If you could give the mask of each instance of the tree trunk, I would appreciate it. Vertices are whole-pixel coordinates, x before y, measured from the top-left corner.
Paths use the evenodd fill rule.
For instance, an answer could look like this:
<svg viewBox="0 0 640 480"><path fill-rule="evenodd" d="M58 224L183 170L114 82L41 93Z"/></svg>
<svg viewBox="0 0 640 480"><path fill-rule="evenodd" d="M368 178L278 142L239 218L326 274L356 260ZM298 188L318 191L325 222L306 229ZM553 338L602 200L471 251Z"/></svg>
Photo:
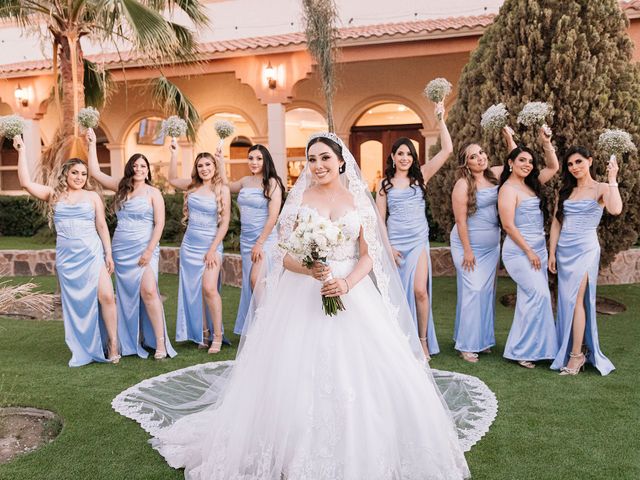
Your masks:
<svg viewBox="0 0 640 480"><path fill-rule="evenodd" d="M62 82L62 103L61 107L63 115L63 123L61 126L61 131L65 137L74 135L75 116L78 112L74 112L74 100L71 47L72 43L68 36L62 36L60 39L60 74ZM84 78L83 55L79 39L75 43L77 72L76 85L76 93L78 101L78 108L84 108L85 102L83 78Z"/></svg>

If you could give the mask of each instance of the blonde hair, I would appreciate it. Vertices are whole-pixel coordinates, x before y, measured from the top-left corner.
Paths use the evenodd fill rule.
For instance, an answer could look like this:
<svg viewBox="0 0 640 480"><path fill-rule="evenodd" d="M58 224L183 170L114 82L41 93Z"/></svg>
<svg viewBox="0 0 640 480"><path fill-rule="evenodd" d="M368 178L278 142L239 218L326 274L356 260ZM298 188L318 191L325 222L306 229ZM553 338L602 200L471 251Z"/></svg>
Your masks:
<svg viewBox="0 0 640 480"><path fill-rule="evenodd" d="M225 207L221 192L223 183L219 172L217 163L214 157L208 152L202 152L197 155L194 162L191 174L191 182L184 195L183 210L183 217L181 223L186 226L188 222L189 211L188 210L188 195L204 184L198 173L197 166L200 159L207 158L211 160L214 166L214 174L211 183L211 189L214 193L216 198L218 214L218 226L221 221L224 207Z"/></svg>
<svg viewBox="0 0 640 480"><path fill-rule="evenodd" d="M477 210L477 200L476 195L477 191L477 187L475 179L467 165L467 149L473 145L480 145L476 142L469 142L464 144L463 144L458 153L458 169L456 175L456 179L464 178L467 184L467 217L473 215ZM494 185L498 185L498 180L490 168L486 168L483 172L483 176L491 183Z"/></svg>
<svg viewBox="0 0 640 480"><path fill-rule="evenodd" d="M69 171L73 166L80 165L84 166L87 172L87 179L82 189L90 191L95 190L88 174L88 168L85 162L78 158L71 158L55 169L50 177L50 185L53 191L46 205L46 214L48 221L49 227L53 227L54 212L56 203L62 199L68 192L68 187L67 178Z"/></svg>

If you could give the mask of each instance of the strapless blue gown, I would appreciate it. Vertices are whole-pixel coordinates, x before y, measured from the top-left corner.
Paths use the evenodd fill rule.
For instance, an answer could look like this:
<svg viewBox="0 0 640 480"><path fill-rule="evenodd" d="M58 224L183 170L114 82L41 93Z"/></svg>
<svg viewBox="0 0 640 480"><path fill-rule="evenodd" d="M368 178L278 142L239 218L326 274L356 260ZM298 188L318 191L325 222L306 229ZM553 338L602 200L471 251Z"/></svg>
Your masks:
<svg viewBox="0 0 640 480"><path fill-rule="evenodd" d="M432 310L432 269L430 257L429 228L426 216L426 205L421 190L417 187L409 187L401 189L393 188L387 193L387 209L388 213L387 226L389 240L392 246L402 254L402 259L398 268L407 299L417 327L417 314L414 290L414 279L419 257L424 250L428 259L428 276L429 316L427 330L427 341L430 355L434 355L440 352L436 334Z"/></svg>
<svg viewBox="0 0 640 480"><path fill-rule="evenodd" d="M213 333L213 325L211 315L205 304L202 292L202 278L205 270L204 257L209 249L217 233L218 225L218 211L216 198L212 196L203 196L191 193L187 196L188 208L188 225L180 249L179 284L177 317L176 322L176 341L191 341L199 344L203 343L203 315L206 309L207 328ZM222 257L223 251L223 246L221 242L217 249ZM219 280L219 290L221 287L222 271L220 271Z"/></svg>
<svg viewBox="0 0 640 480"><path fill-rule="evenodd" d="M251 260L251 251L261 233L268 218L268 211L269 203L263 192L263 188L245 187L240 190L237 200L240 210L241 224L240 245L242 261L242 285L239 306L235 323L234 332L239 335L242 333L252 294L250 276L253 264ZM274 228L263 245L263 262L265 266L269 251L276 242L277 236Z"/></svg>
<svg viewBox="0 0 640 480"><path fill-rule="evenodd" d="M584 340L587 347L587 362L593 364L605 376L616 368L600 349L596 317L596 292L600 255L600 245L598 240L597 229L603 213L603 208L592 198L582 200L565 200L563 206L564 216L556 252L558 276L557 334L559 339L559 349L551 368L557 371L567 364L572 344L572 330L573 318L579 287L585 275L589 276L584 300L586 317L585 335Z"/></svg>
<svg viewBox="0 0 640 480"><path fill-rule="evenodd" d="M497 208L498 186L478 190L476 194L477 211L466 219L470 243L476 259L476 265L474 271L465 271L462 266L464 250L455 224L450 235L451 252L457 275L457 299L454 338L456 350L463 352L480 352L495 345L494 324L495 320L496 274L500 256L500 231Z"/></svg>
<svg viewBox="0 0 640 480"><path fill-rule="evenodd" d="M522 249L515 244L508 235L505 240L502 252L502 257L506 270L517 285L517 299L514 318L505 347L504 357L516 361L533 361L556 358L558 347L547 274L548 256L544 231L543 218L538 197L530 197L521 201L515 212L515 224L527 243L541 259L541 270L535 270Z"/></svg>
<svg viewBox="0 0 640 480"><path fill-rule="evenodd" d="M152 257L147 267L139 267L138 262L149 243L154 226L153 208L147 195L140 195L125 201L117 212L117 226L113 236L112 249L115 266L116 292L116 301L118 317L118 331L122 355L137 355L142 358L147 358L149 354L144 345L156 350L157 344L151 322L140 294L142 278L146 268L152 268L157 286L159 259L159 245L155 247ZM162 311L166 353L171 357L177 355L170 342L167 332L163 308Z"/></svg>
<svg viewBox="0 0 640 480"><path fill-rule="evenodd" d="M56 244L56 269L60 285L65 341L72 354L68 365L72 367L85 365L94 361L106 362L105 352L108 336L102 320L98 298L98 287L100 272L104 265L104 252L102 243L96 231L94 204L87 202L80 202L76 204L57 202L54 211L54 222L57 235Z"/></svg>

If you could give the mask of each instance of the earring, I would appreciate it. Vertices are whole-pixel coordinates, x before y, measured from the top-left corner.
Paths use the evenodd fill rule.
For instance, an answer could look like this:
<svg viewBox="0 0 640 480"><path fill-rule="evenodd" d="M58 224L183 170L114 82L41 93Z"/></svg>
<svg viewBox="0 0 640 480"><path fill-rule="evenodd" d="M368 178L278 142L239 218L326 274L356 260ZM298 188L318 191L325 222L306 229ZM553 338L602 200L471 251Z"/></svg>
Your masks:
<svg viewBox="0 0 640 480"><path fill-rule="evenodd" d="M509 168L509 172L512 172L513 170L512 166L510 164Z"/></svg>
<svg viewBox="0 0 640 480"><path fill-rule="evenodd" d="M396 168L396 165L395 160L392 160L392 164L393 168Z"/></svg>

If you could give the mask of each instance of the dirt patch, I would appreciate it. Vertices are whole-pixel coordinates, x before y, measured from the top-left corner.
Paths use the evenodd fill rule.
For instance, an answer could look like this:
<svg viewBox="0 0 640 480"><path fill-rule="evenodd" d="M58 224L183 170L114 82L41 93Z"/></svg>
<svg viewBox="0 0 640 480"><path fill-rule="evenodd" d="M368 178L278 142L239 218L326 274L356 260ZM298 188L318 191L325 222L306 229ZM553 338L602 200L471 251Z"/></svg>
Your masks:
<svg viewBox="0 0 640 480"><path fill-rule="evenodd" d="M53 441L58 435L62 428L62 420L52 412L33 408L9 407L0 409L0 464L8 463L17 456L34 451L40 447Z"/></svg>
<svg viewBox="0 0 640 480"><path fill-rule="evenodd" d="M596 310L598 314L613 315L625 312L627 309L625 305L617 301L601 296L596 296ZM516 294L513 293L502 295L499 300L503 306L514 308L516 303Z"/></svg>

